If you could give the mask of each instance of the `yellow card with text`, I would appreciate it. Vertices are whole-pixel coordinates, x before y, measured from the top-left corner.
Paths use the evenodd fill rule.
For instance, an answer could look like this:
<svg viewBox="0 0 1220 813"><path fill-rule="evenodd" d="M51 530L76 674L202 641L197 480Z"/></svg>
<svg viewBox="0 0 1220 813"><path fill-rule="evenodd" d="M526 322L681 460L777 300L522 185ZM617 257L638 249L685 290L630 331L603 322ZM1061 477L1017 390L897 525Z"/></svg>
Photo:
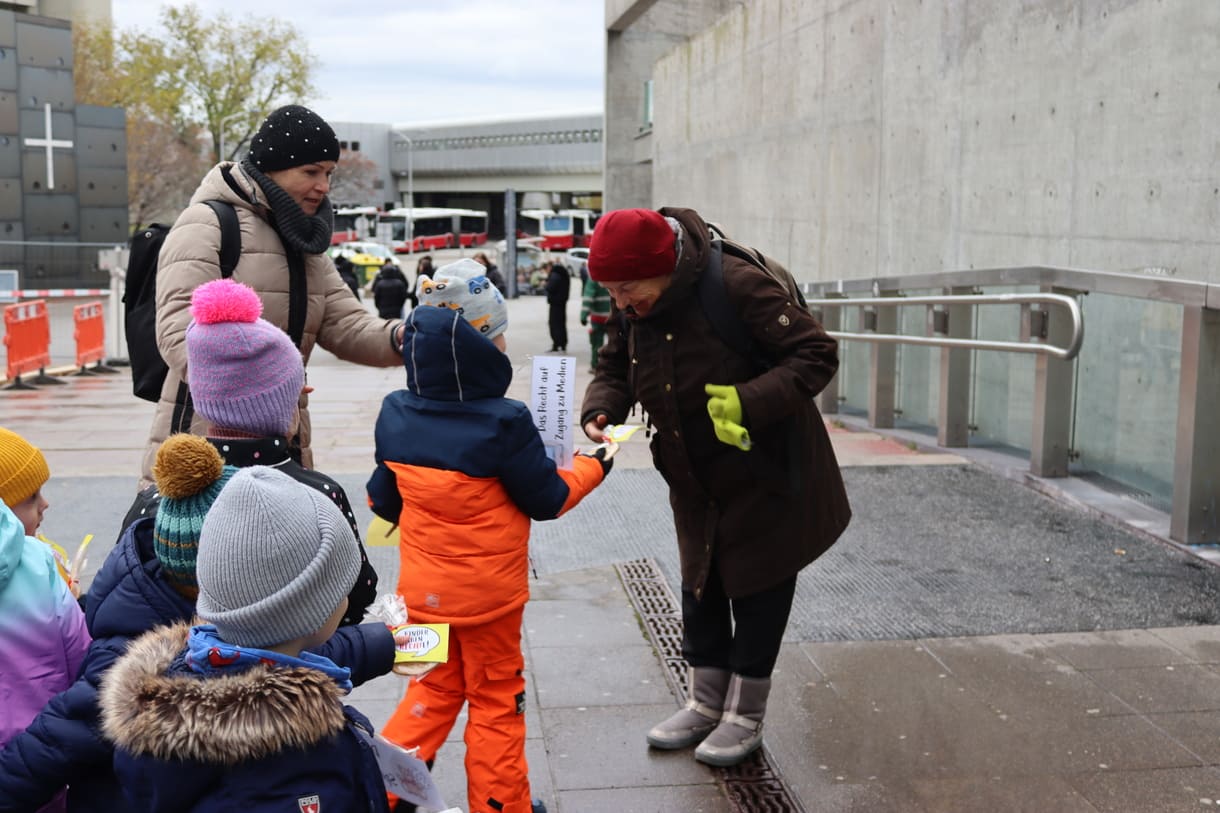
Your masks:
<svg viewBox="0 0 1220 813"><path fill-rule="evenodd" d="M395 628L393 632L396 646L395 664L414 663L442 663L448 660L449 624L409 624Z"/></svg>

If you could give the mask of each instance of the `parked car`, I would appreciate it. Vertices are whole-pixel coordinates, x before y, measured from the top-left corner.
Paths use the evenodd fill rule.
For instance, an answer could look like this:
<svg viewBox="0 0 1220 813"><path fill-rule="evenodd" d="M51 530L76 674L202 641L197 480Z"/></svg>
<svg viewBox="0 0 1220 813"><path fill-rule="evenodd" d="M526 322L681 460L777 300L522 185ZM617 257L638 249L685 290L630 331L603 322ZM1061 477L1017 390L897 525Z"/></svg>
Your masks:
<svg viewBox="0 0 1220 813"><path fill-rule="evenodd" d="M352 263L361 286L366 285L372 279L387 260L391 260L401 268L401 264L388 247L379 243L368 241L353 241L340 244L331 248L329 253L332 258L345 257Z"/></svg>
<svg viewBox="0 0 1220 813"><path fill-rule="evenodd" d="M569 270L571 276L584 279L589 253L589 248L585 247L569 248L563 256L562 261Z"/></svg>

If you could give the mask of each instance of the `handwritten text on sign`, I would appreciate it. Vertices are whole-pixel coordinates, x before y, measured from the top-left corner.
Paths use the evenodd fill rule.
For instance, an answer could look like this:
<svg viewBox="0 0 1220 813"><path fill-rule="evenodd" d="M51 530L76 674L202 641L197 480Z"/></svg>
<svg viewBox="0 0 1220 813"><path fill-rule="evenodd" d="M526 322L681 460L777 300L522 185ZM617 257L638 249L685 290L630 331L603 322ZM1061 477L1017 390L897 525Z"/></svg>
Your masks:
<svg viewBox="0 0 1220 813"><path fill-rule="evenodd" d="M574 448L573 435L576 404L574 390L576 370L576 358L571 356L538 355L533 358L531 382L531 408L535 424L539 432L548 456L562 469L571 469Z"/></svg>

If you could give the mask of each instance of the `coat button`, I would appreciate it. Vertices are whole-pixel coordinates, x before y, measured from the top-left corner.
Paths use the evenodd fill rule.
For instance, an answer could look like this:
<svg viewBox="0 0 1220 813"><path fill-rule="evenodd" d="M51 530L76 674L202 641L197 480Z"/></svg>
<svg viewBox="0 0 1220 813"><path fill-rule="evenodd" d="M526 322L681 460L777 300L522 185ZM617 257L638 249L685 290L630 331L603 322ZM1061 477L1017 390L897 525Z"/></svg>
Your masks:
<svg viewBox="0 0 1220 813"><path fill-rule="evenodd" d="M666 393L672 390L672 385L667 383L665 386Z"/></svg>
<svg viewBox="0 0 1220 813"><path fill-rule="evenodd" d="M673 334L671 333L667 333L666 336L666 340L668 341L672 341L673 339Z"/></svg>
<svg viewBox="0 0 1220 813"><path fill-rule="evenodd" d="M680 437L680 433L679 430L675 429L673 431L673 435L676 437Z"/></svg>

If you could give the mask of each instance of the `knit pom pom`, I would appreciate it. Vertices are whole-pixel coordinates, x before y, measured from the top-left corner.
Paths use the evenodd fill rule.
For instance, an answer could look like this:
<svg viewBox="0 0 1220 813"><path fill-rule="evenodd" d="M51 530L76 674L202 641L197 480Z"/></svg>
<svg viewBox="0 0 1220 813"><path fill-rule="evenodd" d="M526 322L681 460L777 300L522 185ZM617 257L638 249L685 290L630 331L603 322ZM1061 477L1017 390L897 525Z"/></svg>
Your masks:
<svg viewBox="0 0 1220 813"><path fill-rule="evenodd" d="M158 448L153 473L158 489L163 497L174 499L186 499L201 492L220 478L224 469L224 461L216 448L203 438L185 433L170 435Z"/></svg>
<svg viewBox="0 0 1220 813"><path fill-rule="evenodd" d="M252 288L227 278L223 278L208 282L196 288L192 295L191 313L197 324L212 324L228 322L238 322L253 323L260 317L263 308L261 300Z"/></svg>

